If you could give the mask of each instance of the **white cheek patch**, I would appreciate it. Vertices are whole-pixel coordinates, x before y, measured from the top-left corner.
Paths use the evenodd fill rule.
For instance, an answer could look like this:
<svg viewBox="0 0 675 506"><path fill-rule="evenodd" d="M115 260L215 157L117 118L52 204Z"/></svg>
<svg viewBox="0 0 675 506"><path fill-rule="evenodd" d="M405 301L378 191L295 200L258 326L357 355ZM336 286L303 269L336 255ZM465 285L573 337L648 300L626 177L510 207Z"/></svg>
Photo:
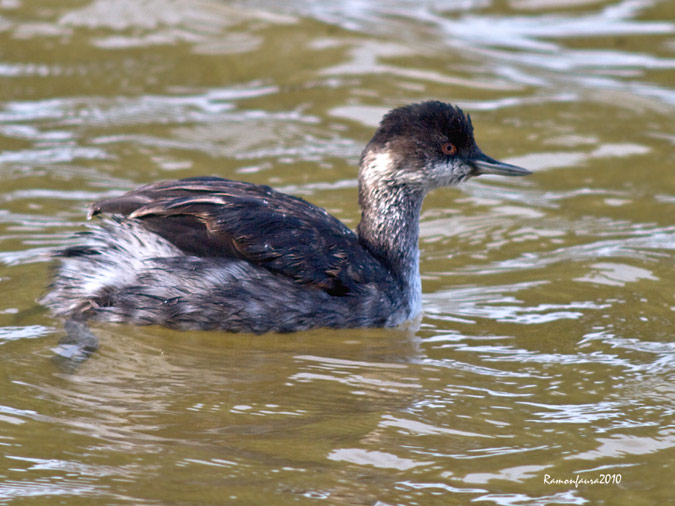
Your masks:
<svg viewBox="0 0 675 506"><path fill-rule="evenodd" d="M471 167L465 163L457 159L433 162L424 167L424 171L428 178L427 191L437 188L447 186L455 186L471 177Z"/></svg>
<svg viewBox="0 0 675 506"><path fill-rule="evenodd" d="M362 178L364 186L368 188L374 188L391 178L391 176L395 169L394 161L391 155L388 151L376 152L368 152L363 161Z"/></svg>
<svg viewBox="0 0 675 506"><path fill-rule="evenodd" d="M375 191L379 188L393 184L404 184L414 187L421 187L423 188L429 184L429 176L425 170L415 170L409 167L401 167L397 165L390 152L386 151L379 152L369 152L364 158L363 168L361 172L362 185L370 191Z"/></svg>
<svg viewBox="0 0 675 506"><path fill-rule="evenodd" d="M399 167L391 153L387 151L371 152L364 156L361 174L362 184L368 191L373 192L392 183L404 184L421 189L424 194L436 188L456 185L470 178L472 174L472 168L458 158L435 160L416 170L410 167Z"/></svg>

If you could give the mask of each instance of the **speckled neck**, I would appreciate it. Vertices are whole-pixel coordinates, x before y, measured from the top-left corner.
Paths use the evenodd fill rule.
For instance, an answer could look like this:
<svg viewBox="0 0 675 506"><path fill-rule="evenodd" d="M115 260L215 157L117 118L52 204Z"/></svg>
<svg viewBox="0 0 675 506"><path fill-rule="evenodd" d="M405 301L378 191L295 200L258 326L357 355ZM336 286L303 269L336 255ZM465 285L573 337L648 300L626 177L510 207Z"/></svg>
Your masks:
<svg viewBox="0 0 675 506"><path fill-rule="evenodd" d="M419 188L393 184L385 175L395 169L391 164L391 158L386 156L371 156L365 155L362 160L359 181L359 201L362 212L362 217L357 229L359 241L375 257L383 263L396 279L400 286L409 308L410 316L417 314L421 306L421 284L419 270L419 221L424 194Z"/></svg>

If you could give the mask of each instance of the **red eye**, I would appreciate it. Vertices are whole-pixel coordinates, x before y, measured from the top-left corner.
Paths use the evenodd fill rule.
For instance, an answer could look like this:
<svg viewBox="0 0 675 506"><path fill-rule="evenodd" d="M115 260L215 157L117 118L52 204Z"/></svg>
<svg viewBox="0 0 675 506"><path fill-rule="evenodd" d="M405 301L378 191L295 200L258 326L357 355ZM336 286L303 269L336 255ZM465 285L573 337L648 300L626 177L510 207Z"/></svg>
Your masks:
<svg viewBox="0 0 675 506"><path fill-rule="evenodd" d="M454 144L450 143L443 143L441 147L442 151L445 155L449 155L451 156L456 154L457 152L457 148Z"/></svg>

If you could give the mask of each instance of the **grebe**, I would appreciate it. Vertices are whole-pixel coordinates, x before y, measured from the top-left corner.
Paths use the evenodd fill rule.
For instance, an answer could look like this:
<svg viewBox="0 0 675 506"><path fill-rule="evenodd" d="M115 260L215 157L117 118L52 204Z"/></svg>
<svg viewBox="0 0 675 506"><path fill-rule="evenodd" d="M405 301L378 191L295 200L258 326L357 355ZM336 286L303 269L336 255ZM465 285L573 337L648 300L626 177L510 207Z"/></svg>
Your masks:
<svg viewBox="0 0 675 506"><path fill-rule="evenodd" d="M271 187L213 177L200 177L152 183L120 196L93 203L88 218L103 213L112 215L99 226L81 233L82 243L58 252L61 263L42 301L54 314L75 321L92 320L141 324L158 324L181 329L219 329L236 332L288 332L320 327L393 327L413 318L422 310L418 244L420 212L425 195L434 188L453 185L482 174L521 176L531 172L493 159L482 153L475 142L470 117L457 107L435 100L396 108L386 114L361 156L358 181L361 218L356 233L322 209L300 198L277 192Z"/></svg>

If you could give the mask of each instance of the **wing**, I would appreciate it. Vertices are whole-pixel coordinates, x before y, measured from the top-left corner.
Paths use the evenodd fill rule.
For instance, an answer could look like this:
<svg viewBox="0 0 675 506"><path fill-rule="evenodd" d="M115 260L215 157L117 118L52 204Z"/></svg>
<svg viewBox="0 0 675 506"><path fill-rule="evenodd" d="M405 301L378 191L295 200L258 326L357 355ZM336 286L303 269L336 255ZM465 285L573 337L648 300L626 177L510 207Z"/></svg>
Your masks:
<svg viewBox="0 0 675 506"><path fill-rule="evenodd" d="M289 277L299 284L317 287L333 295L343 295L357 290L358 286L373 281L388 279L390 273L359 242L354 232L324 210L302 199L275 191L271 187L213 177L202 177L161 182L141 187L121 196L96 202L90 208L89 217L101 213L112 213L139 220L147 229L165 238L187 254L205 257L237 258L265 268L272 272Z"/></svg>

